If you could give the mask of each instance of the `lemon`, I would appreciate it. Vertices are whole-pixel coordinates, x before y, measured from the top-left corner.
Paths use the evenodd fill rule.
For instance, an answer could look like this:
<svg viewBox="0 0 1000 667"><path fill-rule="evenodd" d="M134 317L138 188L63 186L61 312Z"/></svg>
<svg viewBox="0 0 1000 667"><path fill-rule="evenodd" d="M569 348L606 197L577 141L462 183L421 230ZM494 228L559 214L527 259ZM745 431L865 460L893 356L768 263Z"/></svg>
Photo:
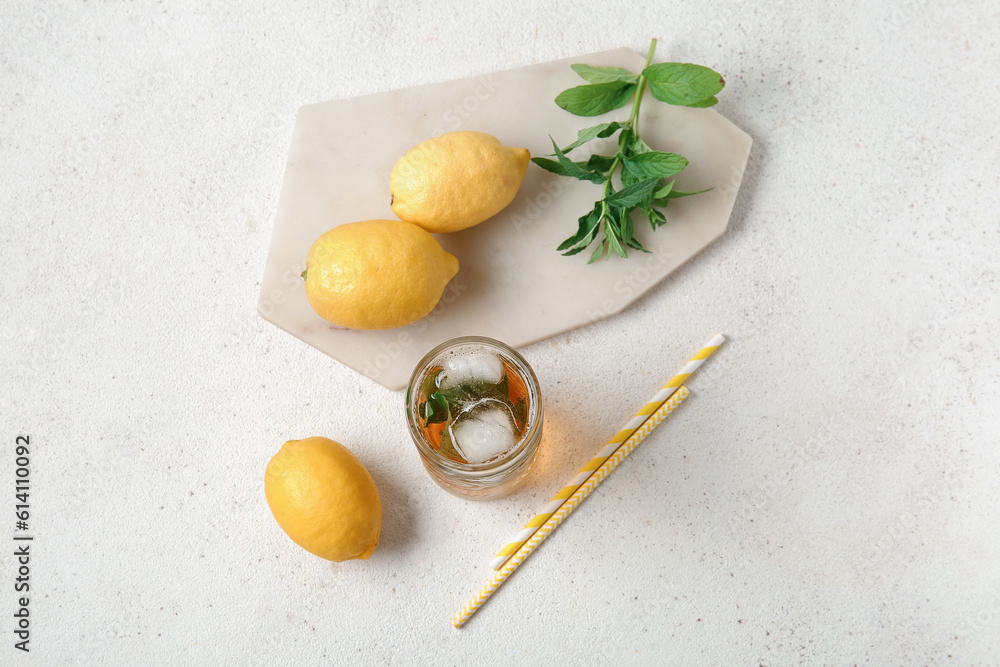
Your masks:
<svg viewBox="0 0 1000 667"><path fill-rule="evenodd" d="M265 493L268 504L279 525L295 543L311 553L331 561L367 559L378 545L382 518L381 502L373 479L361 462L347 449L335 441L322 437L313 437L302 440L289 440L270 461L265 471Z"/></svg>
<svg viewBox="0 0 1000 667"><path fill-rule="evenodd" d="M444 250L432 235L418 226L397 220L371 220L340 225L315 240L307 256L305 290L313 309L323 318L337 325L354 329L386 329L406 325L427 315L438 302L445 287L459 269L458 260Z"/></svg>
<svg viewBox="0 0 1000 667"><path fill-rule="evenodd" d="M498 213L514 199L526 172L530 157L528 149L506 147L492 135L471 131L456 131L426 140L410 150L395 164L390 175L390 186L393 210L400 219L416 224L433 233L458 231L478 224Z"/></svg>

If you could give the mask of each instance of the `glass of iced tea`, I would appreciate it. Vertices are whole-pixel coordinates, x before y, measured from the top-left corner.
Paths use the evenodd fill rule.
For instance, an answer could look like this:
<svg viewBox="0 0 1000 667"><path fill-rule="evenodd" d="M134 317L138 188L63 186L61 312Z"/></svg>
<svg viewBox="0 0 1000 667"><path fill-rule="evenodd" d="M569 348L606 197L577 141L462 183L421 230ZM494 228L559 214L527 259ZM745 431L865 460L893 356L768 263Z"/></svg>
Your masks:
<svg viewBox="0 0 1000 667"><path fill-rule="evenodd" d="M408 427L424 465L434 481L447 491L464 498L479 500L498 498L511 493L526 474L541 441L543 411L537 378L521 354L499 341L487 337L466 336L449 340L430 351L417 365L411 377L406 394L406 407Z"/></svg>

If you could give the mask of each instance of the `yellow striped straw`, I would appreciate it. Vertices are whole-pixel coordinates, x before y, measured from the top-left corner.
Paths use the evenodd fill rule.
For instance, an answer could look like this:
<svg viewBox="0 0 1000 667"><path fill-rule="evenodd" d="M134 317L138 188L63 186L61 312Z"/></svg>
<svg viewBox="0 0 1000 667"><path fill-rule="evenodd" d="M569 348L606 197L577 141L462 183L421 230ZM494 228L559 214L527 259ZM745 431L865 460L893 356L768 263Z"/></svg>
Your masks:
<svg viewBox="0 0 1000 667"><path fill-rule="evenodd" d="M461 611L453 620L454 627L461 628L465 623L485 602L496 590L552 532L604 479L607 475L619 465L665 417L671 413L690 395L686 387L682 386L651 415L626 441L621 447L598 468L594 474L569 497L566 501L531 537L500 570L494 573L490 581Z"/></svg>
<svg viewBox="0 0 1000 667"><path fill-rule="evenodd" d="M716 334L666 385L635 414L632 418L577 474L574 478L555 495L535 517L530 520L511 542L498 552L491 562L491 568L500 569L507 561L563 504L622 444L705 362L726 339L720 334Z"/></svg>

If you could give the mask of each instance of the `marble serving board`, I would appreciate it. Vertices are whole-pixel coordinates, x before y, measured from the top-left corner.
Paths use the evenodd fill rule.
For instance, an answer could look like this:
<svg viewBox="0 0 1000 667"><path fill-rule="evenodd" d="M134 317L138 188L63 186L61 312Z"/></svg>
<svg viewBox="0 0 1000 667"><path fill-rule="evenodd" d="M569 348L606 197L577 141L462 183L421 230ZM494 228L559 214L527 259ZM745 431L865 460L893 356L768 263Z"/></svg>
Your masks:
<svg viewBox="0 0 1000 667"><path fill-rule="evenodd" d="M585 83L569 68L574 62L641 70L645 59L630 49L618 49L465 79L301 107L297 115L258 304L261 317L389 389L403 389L414 366L427 351L448 338L472 334L493 337L517 348L618 313L721 235L727 226L753 140L714 110L675 107L654 101L647 93L639 118L643 138L652 148L680 153L691 162L677 180L679 190L715 189L709 193L672 201L666 211L669 223L653 233L644 219L635 218L636 235L651 253L630 252L626 260L616 257L587 266L588 252L564 258L555 248L577 229L577 218L591 210L600 186L554 175L531 163L517 197L503 212L478 226L458 233L436 235L444 248L459 259L461 267L432 314L404 328L379 331L348 330L334 326L316 315L307 300L301 276L308 250L318 236L341 223L394 216L390 207L389 174L396 160L418 142L451 130L477 130L495 135L506 145L527 147L534 157L551 153L550 134L562 145L572 142L581 128L628 116L628 107L594 118L577 117L559 108L552 100L561 90ZM593 152L614 153L614 137L587 144L569 155L579 160Z"/></svg>

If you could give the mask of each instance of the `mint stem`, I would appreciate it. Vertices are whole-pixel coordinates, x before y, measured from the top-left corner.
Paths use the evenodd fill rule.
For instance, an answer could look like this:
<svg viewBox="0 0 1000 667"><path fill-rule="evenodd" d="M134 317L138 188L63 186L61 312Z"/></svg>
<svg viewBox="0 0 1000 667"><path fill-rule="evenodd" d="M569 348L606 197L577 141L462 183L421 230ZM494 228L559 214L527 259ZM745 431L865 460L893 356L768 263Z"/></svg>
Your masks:
<svg viewBox="0 0 1000 667"><path fill-rule="evenodd" d="M619 145L615 158L608 171L603 185L601 199L601 220L605 227L608 225L608 207L606 201L609 189L612 183L612 179L620 164L622 154L625 147L624 142L627 135L622 131L619 136ZM638 120L638 115L646 84L646 79L641 72L637 82L637 87L633 99L632 107L627 124L630 128L635 139L639 139ZM643 69L643 72L649 66L655 51L657 40L653 37ZM605 228L605 235L607 238L607 232ZM608 256L610 259L610 251Z"/></svg>
<svg viewBox="0 0 1000 667"><path fill-rule="evenodd" d="M632 126L635 135L638 139L639 133L638 120L641 103L646 85L646 79L642 71L638 77L637 88L634 99L632 111L629 118L629 122ZM649 67L656 48L657 41L654 37L651 42L650 48L643 68L643 72Z"/></svg>

